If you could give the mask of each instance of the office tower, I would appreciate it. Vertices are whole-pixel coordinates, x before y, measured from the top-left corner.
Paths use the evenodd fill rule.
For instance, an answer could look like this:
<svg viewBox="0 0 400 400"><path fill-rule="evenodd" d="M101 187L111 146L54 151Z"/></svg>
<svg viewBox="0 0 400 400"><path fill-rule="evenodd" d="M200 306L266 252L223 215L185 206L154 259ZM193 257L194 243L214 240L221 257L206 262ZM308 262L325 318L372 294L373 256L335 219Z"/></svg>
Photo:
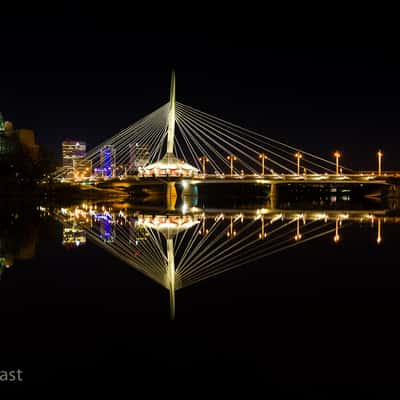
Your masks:
<svg viewBox="0 0 400 400"><path fill-rule="evenodd" d="M62 144L62 151L63 167L71 168L72 170L74 160L79 159L83 159L86 155L86 143L73 140L67 138Z"/></svg>
<svg viewBox="0 0 400 400"><path fill-rule="evenodd" d="M148 145L142 145L138 143L129 144L129 161L128 171L131 175L135 173L141 168L142 168L149 163L150 153Z"/></svg>

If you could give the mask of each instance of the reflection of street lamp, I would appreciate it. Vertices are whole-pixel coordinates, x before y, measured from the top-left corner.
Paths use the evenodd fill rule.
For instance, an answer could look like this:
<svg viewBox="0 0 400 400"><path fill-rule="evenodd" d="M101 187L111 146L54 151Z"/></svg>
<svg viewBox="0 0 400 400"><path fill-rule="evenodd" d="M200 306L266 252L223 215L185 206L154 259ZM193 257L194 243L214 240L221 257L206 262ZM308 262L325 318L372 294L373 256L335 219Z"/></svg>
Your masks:
<svg viewBox="0 0 400 400"><path fill-rule="evenodd" d="M382 241L382 234L381 229L382 231L381 223L381 219L382 218L378 217L378 224L377 241L378 246Z"/></svg>
<svg viewBox="0 0 400 400"><path fill-rule="evenodd" d="M300 161L302 157L302 154L300 152L296 152L294 156L295 156L296 159L297 157L297 175L300 175Z"/></svg>
<svg viewBox="0 0 400 400"><path fill-rule="evenodd" d="M262 171L261 175L264 176L265 164L265 159L267 159L267 156L263 153L259 154L259 156L261 160L262 167Z"/></svg>
<svg viewBox="0 0 400 400"><path fill-rule="evenodd" d="M383 153L380 149L377 154L378 156L378 176L381 176L382 170L381 171L382 161Z"/></svg>
<svg viewBox="0 0 400 400"><path fill-rule="evenodd" d="M207 174L206 173L206 162L209 162L209 159L205 156L203 156L199 158L199 161L202 162L202 165L203 175Z"/></svg>
<svg viewBox="0 0 400 400"><path fill-rule="evenodd" d="M339 158L341 157L341 153L339 151L335 151L334 156L336 159L336 175L339 175Z"/></svg>
<svg viewBox="0 0 400 400"><path fill-rule="evenodd" d="M296 234L294 238L297 241L301 239L302 237L302 236L300 232L300 218L297 218L297 225Z"/></svg>
<svg viewBox="0 0 400 400"><path fill-rule="evenodd" d="M336 243L340 240L339 231L339 217L337 217L336 220L335 234L334 238L334 242Z"/></svg>
<svg viewBox="0 0 400 400"><path fill-rule="evenodd" d="M265 232L264 215L261 215L261 232L259 234L259 239L263 240L264 239L267 237L267 233Z"/></svg>
<svg viewBox="0 0 400 400"><path fill-rule="evenodd" d="M238 159L237 158L235 155L229 155L228 154L227 159L230 160L230 168L231 174L233 177L233 162Z"/></svg>
<svg viewBox="0 0 400 400"><path fill-rule="evenodd" d="M229 228L227 232L227 237L230 238L235 237L237 234L236 230L234 228L234 223L233 218L231 215L230 220Z"/></svg>

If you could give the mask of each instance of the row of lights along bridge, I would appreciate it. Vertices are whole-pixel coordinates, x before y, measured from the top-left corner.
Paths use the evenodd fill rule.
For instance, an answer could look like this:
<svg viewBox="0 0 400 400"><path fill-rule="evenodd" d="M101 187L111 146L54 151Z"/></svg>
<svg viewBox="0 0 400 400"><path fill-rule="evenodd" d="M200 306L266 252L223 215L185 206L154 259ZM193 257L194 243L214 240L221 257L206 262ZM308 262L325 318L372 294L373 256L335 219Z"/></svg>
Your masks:
<svg viewBox="0 0 400 400"><path fill-rule="evenodd" d="M269 172L273 174L275 172L271 169L267 170L267 166L269 157L264 153L259 153L258 157L260 161L261 172L261 176L265 176ZM115 166L110 165L108 177L113 177L118 176L122 177L127 175L127 168L123 166ZM89 164L82 165L86 168L83 173L74 172L74 180L78 181L91 176L92 172L91 161ZM230 154L226 157L229 162L230 176L235 176L235 163L240 161L238 157L234 154ZM343 175L343 169L340 165L339 161L342 155L339 151L334 151L333 156L336 162L336 175ZM201 172L204 176L212 174L207 174L206 166L211 160L206 156L202 156L198 158L201 168ZM304 157L301 152L297 152L293 155L297 162L297 175L301 176L302 167L301 162ZM382 177L382 163L383 153L380 149L377 153L377 175ZM306 168L303 168L303 175L307 174ZM142 166L139 170L139 176L143 170ZM241 170L240 174L244 176L244 171ZM216 170L215 175L225 175L223 174L219 174ZM375 176L375 172L368 171Z"/></svg>
<svg viewBox="0 0 400 400"><path fill-rule="evenodd" d="M339 151L335 151L333 155L335 159L336 163L336 175L342 174L343 170L339 164L339 159L341 158L341 154ZM227 155L227 160L230 161L230 174L234 176L234 161L237 161L239 159L233 154ZM380 149L377 153L378 163L378 176L382 176L382 163L383 153ZM259 158L261 161L261 175L264 176L265 174L265 160L269 160L265 153L260 153ZM294 155L297 161L297 175L300 175L301 171L301 160L303 157L302 153L296 152ZM199 158L202 166L202 173L206 176L206 163L210 161L207 157L203 156ZM306 171L304 168L304 174Z"/></svg>

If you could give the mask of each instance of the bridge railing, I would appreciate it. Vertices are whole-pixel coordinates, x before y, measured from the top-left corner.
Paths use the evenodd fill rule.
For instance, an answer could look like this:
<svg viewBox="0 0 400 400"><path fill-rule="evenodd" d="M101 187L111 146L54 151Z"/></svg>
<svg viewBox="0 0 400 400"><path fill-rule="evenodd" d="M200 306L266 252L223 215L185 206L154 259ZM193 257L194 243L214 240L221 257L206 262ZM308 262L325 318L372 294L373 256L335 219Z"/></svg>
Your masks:
<svg viewBox="0 0 400 400"><path fill-rule="evenodd" d="M381 172L381 176L400 176L400 171L392 170L393 171L388 170L387 172L386 170ZM374 175L378 176L378 172L376 171L357 171L352 175Z"/></svg>

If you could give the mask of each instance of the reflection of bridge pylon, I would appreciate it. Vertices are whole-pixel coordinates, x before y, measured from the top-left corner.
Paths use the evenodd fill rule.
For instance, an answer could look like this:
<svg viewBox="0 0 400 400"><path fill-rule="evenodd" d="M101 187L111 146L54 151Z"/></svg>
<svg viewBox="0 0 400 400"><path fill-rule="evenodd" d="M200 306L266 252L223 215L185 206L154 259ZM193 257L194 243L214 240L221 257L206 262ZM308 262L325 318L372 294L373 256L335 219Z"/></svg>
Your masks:
<svg viewBox="0 0 400 400"><path fill-rule="evenodd" d="M178 234L190 229L200 221L187 220L189 221L184 222L179 218L167 217L165 221L157 224L144 221L145 226L162 234L166 240L166 245L167 261L164 285L169 291L170 297L170 311L171 319L175 319L175 290L181 286L176 274L175 265L175 260L174 237Z"/></svg>

